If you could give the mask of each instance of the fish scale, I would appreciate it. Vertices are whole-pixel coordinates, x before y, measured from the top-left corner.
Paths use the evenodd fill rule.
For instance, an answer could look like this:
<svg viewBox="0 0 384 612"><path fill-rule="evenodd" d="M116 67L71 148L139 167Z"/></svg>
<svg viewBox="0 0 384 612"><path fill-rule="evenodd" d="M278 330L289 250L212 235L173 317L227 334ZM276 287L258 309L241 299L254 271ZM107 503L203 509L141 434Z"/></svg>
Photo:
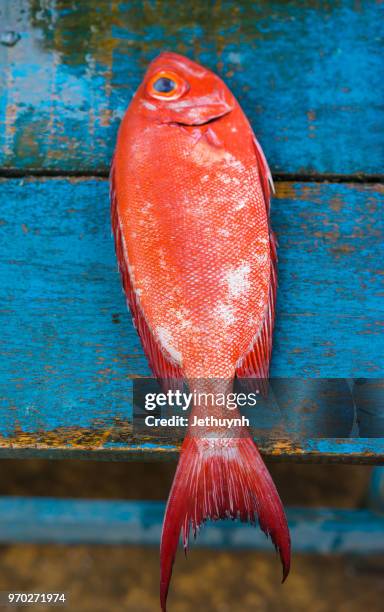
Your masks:
<svg viewBox="0 0 384 612"><path fill-rule="evenodd" d="M136 145L137 136L134 130L130 130L130 138L125 141L126 157L125 180L134 186L127 195L129 206L123 213L126 229L124 233L129 260L134 268L134 283L140 294L141 306L152 329L159 327L171 330L175 351L182 354L182 363L191 365L191 371L186 370L186 376L197 376L195 369L204 353L211 366L204 370L204 376L220 377L234 374L236 362L250 343L257 328L257 321L260 327L267 306L270 263L267 219L264 204L259 214L254 202L263 201L250 134L248 148L244 147L241 161L232 153L208 144L203 133L200 142L191 145L189 134L175 127L155 126L153 132L145 134L144 151L136 161L129 144ZM245 265L249 267L249 277L246 292L237 296L228 290L225 276ZM180 306L188 307L193 328L193 339L189 328L181 327L175 314ZM161 148L161 157L156 159L156 173L153 172L153 152ZM182 165L175 167L173 160L179 157L187 164L181 172ZM204 147L203 164L200 152L191 153L191 146L195 150ZM158 255L161 250L166 262L165 270ZM209 165L208 146L214 156ZM200 181L204 176L209 176L209 181ZM237 211L239 201L245 205ZM222 176L229 176L228 181L223 182ZM139 191L136 184L144 186ZM264 267L259 265L264 257ZM237 162L242 168L233 167Z"/></svg>
<svg viewBox="0 0 384 612"><path fill-rule="evenodd" d="M158 378L186 380L197 391L230 394L235 376L267 378L271 353L276 287L276 243L269 224L270 174L264 155L239 104L219 77L188 59L173 53L164 53L152 62L122 121L111 171L112 219L118 260L129 305L151 367ZM270 536L281 555L285 577L288 573L290 548L289 534L282 505L274 485L247 430L243 427L229 432L222 425L212 428L189 429L183 445L164 520L161 550L161 605L164 610L177 545L181 530L186 547L190 528L194 531L206 520L230 517L254 522L257 515L261 528ZM215 401L209 409L196 399L190 417L225 416L225 408ZM240 416L236 408L230 416Z"/></svg>

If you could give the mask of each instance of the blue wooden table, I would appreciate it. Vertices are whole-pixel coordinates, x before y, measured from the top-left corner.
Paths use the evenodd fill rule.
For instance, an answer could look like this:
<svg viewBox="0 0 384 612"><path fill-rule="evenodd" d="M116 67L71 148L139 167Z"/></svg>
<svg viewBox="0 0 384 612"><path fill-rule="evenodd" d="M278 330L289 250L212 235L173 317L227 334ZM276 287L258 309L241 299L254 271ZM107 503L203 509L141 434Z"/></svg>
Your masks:
<svg viewBox="0 0 384 612"><path fill-rule="evenodd" d="M335 416L327 412L314 414L303 431L300 413L286 437L279 437L277 423L260 433L255 415L255 437L264 455L278 459L379 463L384 460L384 408L382 399L383 359L383 147L384 105L382 48L384 35L384 7L375 1L322 3L291 1L209 3L198 0L190 6L170 3L106 1L75 3L65 0L43 3L21 0L4 0L0 8L0 457L78 457L110 459L165 459L177 457L179 444L140 439L132 429L132 380L151 375L122 296L110 230L107 176L118 124L149 60L162 50L169 49L189 55L220 73L240 100L268 157L277 187L271 218L279 240L279 288L272 376L308 379L334 378L347 381L352 394L356 380L368 379L375 386L378 399L372 410L335 415L344 428L333 426Z"/></svg>

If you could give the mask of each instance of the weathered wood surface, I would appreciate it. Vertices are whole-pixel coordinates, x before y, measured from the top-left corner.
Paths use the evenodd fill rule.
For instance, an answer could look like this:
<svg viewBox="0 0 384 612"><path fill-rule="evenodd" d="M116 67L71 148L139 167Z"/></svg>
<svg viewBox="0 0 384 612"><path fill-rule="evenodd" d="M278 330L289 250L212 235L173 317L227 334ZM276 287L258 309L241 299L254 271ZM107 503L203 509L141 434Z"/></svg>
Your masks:
<svg viewBox="0 0 384 612"><path fill-rule="evenodd" d="M122 295L110 231L107 181L98 179L4 179L0 183L1 214L0 219L0 372L0 428L2 453L14 456L23 453L76 451L82 456L98 448L100 456L149 456L156 450L165 457L175 456L177 446L146 443L133 438L131 424L131 383L134 378L150 374ZM279 261L280 284L272 372L272 376L301 377L379 378L383 376L383 337L379 327L382 316L382 300L383 216L380 212L384 191L381 185L365 185L279 183L273 210L273 224L280 242ZM383 440L367 439L375 433L364 433L365 440L324 440L302 439L300 418L296 438L285 442L260 438L262 451L272 456L343 459L370 461L384 456ZM333 416L324 414L330 436L347 437L351 431L351 422L345 435L332 429Z"/></svg>
<svg viewBox="0 0 384 612"><path fill-rule="evenodd" d="M375 175L383 173L382 133L384 122L383 55L384 5L376 0L323 2L313 1L209 2L199 0L189 3L101 0L97 2L2 0L0 8L0 30L15 30L21 39L13 46L0 45L0 167L22 171L29 169L97 173L106 172L109 165L119 121L149 61L162 50L171 49L201 61L221 74L236 94L249 117L275 173L334 173L344 175Z"/></svg>
<svg viewBox="0 0 384 612"><path fill-rule="evenodd" d="M131 434L129 427L124 428L119 421L116 427L111 426L102 431L94 431L90 428L80 428L75 425L70 428L47 432L42 430L35 433L17 431L13 437L0 437L0 458L15 459L39 458L50 459L88 459L106 461L177 461L181 444L171 444L153 443L135 440ZM289 440L274 441L269 438L255 438L260 452L270 460L312 463L335 463L377 465L384 465L384 445L383 438L359 438L355 437L319 439L303 438L299 441Z"/></svg>
<svg viewBox="0 0 384 612"><path fill-rule="evenodd" d="M159 546L165 504L161 502L113 501L79 500L47 498L2 497L0 501L0 543L16 542L90 544L117 544ZM353 510L298 508L287 508L287 515L293 547L296 552L331 554L359 553L363 554L384 553L384 518L379 514L366 510ZM273 546L261 531L252 526L230 521L210 522L208 528L202 529L196 541L191 541L191 546L232 549L252 549L273 552Z"/></svg>

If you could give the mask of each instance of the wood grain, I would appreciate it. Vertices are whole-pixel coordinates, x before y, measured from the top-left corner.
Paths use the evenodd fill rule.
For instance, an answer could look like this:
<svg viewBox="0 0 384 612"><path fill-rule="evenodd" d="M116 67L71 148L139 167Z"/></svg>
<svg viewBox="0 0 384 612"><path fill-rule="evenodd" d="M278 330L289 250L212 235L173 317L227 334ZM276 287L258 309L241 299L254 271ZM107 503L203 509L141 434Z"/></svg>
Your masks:
<svg viewBox="0 0 384 612"><path fill-rule="evenodd" d="M3 0L0 9L1 29L17 31L20 41L10 48L0 44L0 168L18 171L35 170L85 173L106 172L109 166L118 125L148 62L162 50L170 49L190 56L219 72L240 100L264 148L274 172L303 174L375 175L383 173L382 129L384 122L384 102L382 53L384 13L382 3L371 0L356 3L345 0L334 2L305 1L213 2L199 0L189 3L106 0L96 2L50 1L42 3L37 0Z"/></svg>

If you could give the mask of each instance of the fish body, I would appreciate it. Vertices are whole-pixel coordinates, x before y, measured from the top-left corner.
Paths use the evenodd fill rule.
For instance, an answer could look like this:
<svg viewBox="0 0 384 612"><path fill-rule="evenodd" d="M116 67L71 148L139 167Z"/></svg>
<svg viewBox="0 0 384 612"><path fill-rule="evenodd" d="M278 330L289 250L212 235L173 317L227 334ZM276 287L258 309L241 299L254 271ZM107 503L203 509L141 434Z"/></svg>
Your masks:
<svg viewBox="0 0 384 612"><path fill-rule="evenodd" d="M131 311L151 367L158 378L173 378L192 381L198 390L231 393L235 376L267 378L271 353L276 285L276 245L269 221L269 208L271 177L265 158L246 117L234 96L218 76L187 58L171 53L163 53L152 62L122 121L111 171L112 221L120 270ZM189 433L184 442L164 521L161 552L162 570L161 603L164 610L173 561L181 529L186 547L190 528L195 531L204 520L231 517L254 522L257 518L262 529L271 536L281 555L286 576L289 566L289 534L280 500L272 481L249 434L241 429L236 437L218 426L213 436L202 428L197 436ZM205 416L208 408L197 403L192 408L192 416ZM223 417L223 406L212 405L209 413Z"/></svg>

